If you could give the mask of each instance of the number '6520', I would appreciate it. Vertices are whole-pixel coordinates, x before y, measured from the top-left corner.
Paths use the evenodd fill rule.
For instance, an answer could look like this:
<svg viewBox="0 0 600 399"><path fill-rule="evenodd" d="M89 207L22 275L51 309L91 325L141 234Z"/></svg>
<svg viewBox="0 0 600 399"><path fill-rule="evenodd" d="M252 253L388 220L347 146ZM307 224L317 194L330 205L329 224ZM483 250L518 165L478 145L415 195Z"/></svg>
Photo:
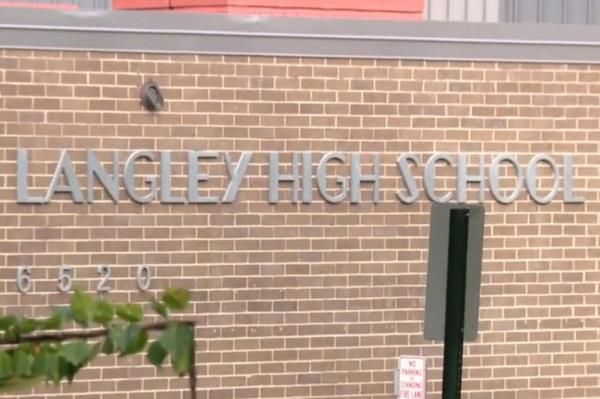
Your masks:
<svg viewBox="0 0 600 399"><path fill-rule="evenodd" d="M61 292L67 293L72 290L75 277L74 269L70 266L61 266L58 272L57 281L57 289ZM17 271L16 282L17 288L19 292L24 293L30 292L33 284L30 266L20 266ZM98 265L97 272L99 276L99 281L96 288L97 292L102 293L110 292L111 288L110 282L111 276L111 268L107 265ZM145 291L149 289L151 284L151 272L149 266L141 265L137 267L135 280L137 287L140 291Z"/></svg>

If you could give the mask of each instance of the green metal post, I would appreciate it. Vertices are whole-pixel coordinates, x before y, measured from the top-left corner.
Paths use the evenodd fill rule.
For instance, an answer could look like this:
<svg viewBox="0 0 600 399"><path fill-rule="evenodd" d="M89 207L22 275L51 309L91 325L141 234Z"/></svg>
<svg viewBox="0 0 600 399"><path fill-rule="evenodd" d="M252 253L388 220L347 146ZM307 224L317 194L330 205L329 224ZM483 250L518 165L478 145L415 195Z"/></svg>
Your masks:
<svg viewBox="0 0 600 399"><path fill-rule="evenodd" d="M448 267L445 321L444 355L443 370L442 399L460 399L461 395L462 366L464 334L465 300L467 253L469 214L469 209L451 209L450 214L450 221L448 259Z"/></svg>

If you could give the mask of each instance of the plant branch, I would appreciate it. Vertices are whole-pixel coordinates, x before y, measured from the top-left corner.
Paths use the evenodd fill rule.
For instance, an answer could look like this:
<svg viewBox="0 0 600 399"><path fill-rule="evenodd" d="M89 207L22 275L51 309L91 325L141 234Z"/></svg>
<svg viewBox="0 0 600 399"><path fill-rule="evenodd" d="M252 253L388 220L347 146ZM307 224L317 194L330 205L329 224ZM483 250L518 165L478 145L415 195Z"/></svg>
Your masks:
<svg viewBox="0 0 600 399"><path fill-rule="evenodd" d="M195 340L193 340L191 345L190 352L190 356L189 383L191 398L189 399L196 399L196 390L197 392L196 385L196 347ZM194 328L194 325L191 326ZM194 335L195 337L195 330Z"/></svg>
<svg viewBox="0 0 600 399"><path fill-rule="evenodd" d="M40 333L21 336L19 339L0 339L0 346L15 345L23 343L48 342L60 342L75 339L87 339L98 338L107 336L109 330L105 328L100 329L91 329L83 331L74 331L58 332ZM158 331L166 329L170 324L177 323L188 325L193 328L195 326L195 322L191 321L175 321L149 323L141 326L142 329L146 331Z"/></svg>
<svg viewBox="0 0 600 399"><path fill-rule="evenodd" d="M61 342L76 339L90 339L104 337L108 335L109 330L105 328L99 329L90 329L83 331L54 332L25 335L17 339L0 339L0 346L14 346L22 343L51 342ZM195 340L193 340L190 350L189 383L191 399L197 399L196 389L197 383L196 384ZM173 321L167 321L144 324L140 327L146 331L160 331L165 329L170 325L174 323L184 324L194 329L196 322L183 320L175 320Z"/></svg>

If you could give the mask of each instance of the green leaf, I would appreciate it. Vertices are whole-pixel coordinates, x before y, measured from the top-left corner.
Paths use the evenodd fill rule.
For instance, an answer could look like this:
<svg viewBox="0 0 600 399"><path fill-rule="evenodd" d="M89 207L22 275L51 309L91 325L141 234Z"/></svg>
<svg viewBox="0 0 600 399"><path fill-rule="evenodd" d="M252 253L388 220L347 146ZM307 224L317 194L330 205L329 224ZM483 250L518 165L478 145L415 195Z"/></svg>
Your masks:
<svg viewBox="0 0 600 399"><path fill-rule="evenodd" d="M17 325L13 326L6 332L5 337L7 340L14 341L19 341L20 337L20 331Z"/></svg>
<svg viewBox="0 0 600 399"><path fill-rule="evenodd" d="M66 378L70 384L72 382L77 372L91 361L99 352L101 347L100 343L90 344L83 341L76 341L63 346L61 350L61 356L59 360L59 381L66 377Z"/></svg>
<svg viewBox="0 0 600 399"><path fill-rule="evenodd" d="M13 361L11 357L7 352L1 350L0 355L0 379L8 379L12 377L13 375Z"/></svg>
<svg viewBox="0 0 600 399"><path fill-rule="evenodd" d="M69 363L75 366L81 366L86 364L91 358L93 354L94 350L93 346L83 341L75 341L63 345L60 352L61 356Z"/></svg>
<svg viewBox="0 0 600 399"><path fill-rule="evenodd" d="M133 323L128 326L125 331L124 336L124 346L121 352L121 356L136 353L142 351L145 347L148 340L148 334L146 330L141 327L137 324Z"/></svg>
<svg viewBox="0 0 600 399"><path fill-rule="evenodd" d="M46 366L46 350L45 352L43 345L40 350L41 351L36 354L35 354L33 363L32 368L32 375L37 376L45 376Z"/></svg>
<svg viewBox="0 0 600 399"><path fill-rule="evenodd" d="M151 298L151 305L153 310L167 320L168 316L168 310L167 306L163 303L158 301L154 298Z"/></svg>
<svg viewBox="0 0 600 399"><path fill-rule="evenodd" d="M76 290L71 299L71 309L73 318L76 322L85 327L88 327L93 320L96 312L96 303L94 299L90 295L83 292L79 290Z"/></svg>
<svg viewBox="0 0 600 399"><path fill-rule="evenodd" d="M57 353L51 352L45 352L45 375L48 380L53 382L57 385L60 381L59 364L59 357Z"/></svg>
<svg viewBox="0 0 600 399"><path fill-rule="evenodd" d="M32 353L34 349L36 344L28 342L27 342L20 344L17 348L13 348L14 353L15 352L18 350L31 354Z"/></svg>
<svg viewBox="0 0 600 399"><path fill-rule="evenodd" d="M53 317L55 316L60 318L62 322L73 320L73 313L70 307L54 307L53 310Z"/></svg>
<svg viewBox="0 0 600 399"><path fill-rule="evenodd" d="M103 352L105 349L109 349L113 350L109 353L120 352L125 351L125 329L121 326L113 326L109 331L106 339L110 341L109 345L105 340L105 344L103 348Z"/></svg>
<svg viewBox="0 0 600 399"><path fill-rule="evenodd" d="M57 330L61 329L63 322L63 317L59 314L54 314L49 318L45 320L42 324L42 328L44 329L53 330Z"/></svg>
<svg viewBox="0 0 600 399"><path fill-rule="evenodd" d="M69 383L72 383L75 375L80 370L82 366L78 366L74 365L61 356L58 363L58 381L63 380L61 379L66 378Z"/></svg>
<svg viewBox="0 0 600 399"><path fill-rule="evenodd" d="M155 341L149 346L147 356L150 363L157 367L161 367L167 355L167 353L159 341Z"/></svg>
<svg viewBox="0 0 600 399"><path fill-rule="evenodd" d="M113 340L110 336L107 336L103 342L101 350L103 354L109 355L114 353L115 351L115 344Z"/></svg>
<svg viewBox="0 0 600 399"><path fill-rule="evenodd" d="M171 363L176 373L180 376L187 374L190 370L190 364L193 356L192 351L194 339L192 328L183 324L173 324L164 331L159 339L159 341L163 348L167 350L171 357Z"/></svg>
<svg viewBox="0 0 600 399"><path fill-rule="evenodd" d="M123 320L130 322L138 322L142 320L143 316L143 310L140 304L128 304L126 305L118 305L116 311L117 315Z"/></svg>
<svg viewBox="0 0 600 399"><path fill-rule="evenodd" d="M96 304L96 308L95 321L103 326L107 326L112 320L114 316L114 307L106 301L102 300Z"/></svg>
<svg viewBox="0 0 600 399"><path fill-rule="evenodd" d="M8 340L17 340L20 335L19 321L14 315L9 315L4 317L0 318L0 330L5 331L4 338Z"/></svg>
<svg viewBox="0 0 600 399"><path fill-rule="evenodd" d="M37 329L39 324L37 320L26 318L24 318L19 321L20 334L26 335L31 333Z"/></svg>
<svg viewBox="0 0 600 399"><path fill-rule="evenodd" d="M190 298L190 292L187 290L179 288L168 288L163 295L163 302L169 309L174 310L182 310L186 308L189 302Z"/></svg>
<svg viewBox="0 0 600 399"><path fill-rule="evenodd" d="M32 374L35 376L44 376L48 381L52 381L56 383L60 382L59 367L59 357L54 347L47 344L45 344L40 347L40 352L35 356L32 369Z"/></svg>
<svg viewBox="0 0 600 399"><path fill-rule="evenodd" d="M26 351L19 348L15 353L14 358L14 372L16 376L21 377L29 377L32 375L32 371L33 363L34 359L32 355Z"/></svg>
<svg viewBox="0 0 600 399"><path fill-rule="evenodd" d="M0 317L0 330L7 332L11 327L17 324L17 319L14 315L9 315L7 316Z"/></svg>

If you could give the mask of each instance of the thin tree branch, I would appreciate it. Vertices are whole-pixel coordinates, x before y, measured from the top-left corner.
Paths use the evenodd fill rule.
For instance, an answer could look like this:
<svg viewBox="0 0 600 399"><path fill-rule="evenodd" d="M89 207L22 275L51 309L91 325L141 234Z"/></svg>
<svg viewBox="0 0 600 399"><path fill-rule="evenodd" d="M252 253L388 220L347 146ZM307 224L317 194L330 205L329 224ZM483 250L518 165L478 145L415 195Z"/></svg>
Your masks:
<svg viewBox="0 0 600 399"><path fill-rule="evenodd" d="M194 339L191 344L190 353L189 385L190 389L191 397L190 399L196 399L196 344ZM195 325L191 328L195 329ZM195 331L194 332L194 338L195 336Z"/></svg>
<svg viewBox="0 0 600 399"><path fill-rule="evenodd" d="M0 346L13 345L30 342L30 343L41 342L60 342L75 339L85 339L98 338L107 336L109 330L105 328L100 329L91 329L83 331L54 332L25 335L17 339L0 339ZM174 321L149 323L141 326L142 329L148 331L158 331L166 329L170 325L176 323L188 325L193 328L195 326L195 322L191 321L184 321L172 320Z"/></svg>

